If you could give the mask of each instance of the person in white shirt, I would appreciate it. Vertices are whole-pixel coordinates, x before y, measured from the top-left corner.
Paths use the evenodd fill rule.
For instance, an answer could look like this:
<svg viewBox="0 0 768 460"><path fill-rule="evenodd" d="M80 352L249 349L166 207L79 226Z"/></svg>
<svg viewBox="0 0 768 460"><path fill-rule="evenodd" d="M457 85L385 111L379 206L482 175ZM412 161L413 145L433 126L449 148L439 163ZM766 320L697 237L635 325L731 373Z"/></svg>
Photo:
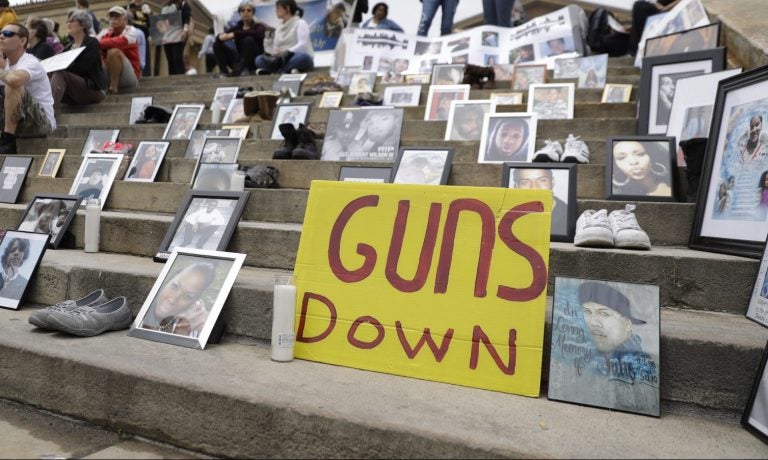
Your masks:
<svg viewBox="0 0 768 460"><path fill-rule="evenodd" d="M16 138L17 134L23 137L45 136L56 128L51 87L45 70L38 59L25 51L29 41L29 31L20 23L11 23L4 26L0 32L0 79L2 106L2 120L3 130L0 136L0 154L16 154Z"/></svg>
<svg viewBox="0 0 768 460"><path fill-rule="evenodd" d="M257 74L282 73L302 73L312 70L314 66L313 51L308 24L301 17L304 11L298 7L295 0L276 0L276 15L283 23L275 29L273 42L271 47L265 47L266 52L256 58Z"/></svg>

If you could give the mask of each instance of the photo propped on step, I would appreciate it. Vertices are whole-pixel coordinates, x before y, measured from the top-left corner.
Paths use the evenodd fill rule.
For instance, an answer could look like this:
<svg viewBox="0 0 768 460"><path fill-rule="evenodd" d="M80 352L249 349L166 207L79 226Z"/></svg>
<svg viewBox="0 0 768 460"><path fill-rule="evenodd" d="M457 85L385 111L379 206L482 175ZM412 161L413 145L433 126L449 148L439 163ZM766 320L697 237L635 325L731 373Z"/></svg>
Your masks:
<svg viewBox="0 0 768 460"><path fill-rule="evenodd" d="M330 110L321 159L325 160L346 161L392 161L398 151L403 120L403 108L362 108L349 110Z"/></svg>

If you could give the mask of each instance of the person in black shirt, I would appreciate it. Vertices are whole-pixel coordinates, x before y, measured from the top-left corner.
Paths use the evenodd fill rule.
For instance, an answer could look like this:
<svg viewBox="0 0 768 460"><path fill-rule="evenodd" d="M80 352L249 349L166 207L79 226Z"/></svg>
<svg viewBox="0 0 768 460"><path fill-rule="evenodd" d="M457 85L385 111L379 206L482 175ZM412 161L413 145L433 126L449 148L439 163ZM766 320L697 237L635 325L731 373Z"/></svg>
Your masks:
<svg viewBox="0 0 768 460"><path fill-rule="evenodd" d="M75 105L83 105L97 103L104 99L107 86L106 75L103 68L100 45L98 39L87 34L92 27L92 18L86 11L75 10L70 15L67 21L68 33L72 36L72 40L63 51L67 51L81 47L85 48L68 68L51 73L50 78L53 98L55 103L63 102Z"/></svg>
<svg viewBox="0 0 768 460"><path fill-rule="evenodd" d="M638 46L648 17L671 10L677 4L679 0L658 0L655 2L651 2L643 0L639 0L634 2L632 10L632 25L629 36L628 45L629 54L636 55L638 50Z"/></svg>

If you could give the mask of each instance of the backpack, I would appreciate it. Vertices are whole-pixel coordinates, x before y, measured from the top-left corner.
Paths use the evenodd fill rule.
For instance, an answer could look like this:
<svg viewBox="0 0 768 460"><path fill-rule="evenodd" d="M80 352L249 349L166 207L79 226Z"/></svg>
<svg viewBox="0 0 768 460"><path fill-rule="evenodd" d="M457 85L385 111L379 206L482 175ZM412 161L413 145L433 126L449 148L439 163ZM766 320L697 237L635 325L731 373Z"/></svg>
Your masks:
<svg viewBox="0 0 768 460"><path fill-rule="evenodd" d="M593 54L607 53L613 57L626 55L628 51L628 34L619 32L613 29L609 24L609 17L618 22L611 12L605 8L601 7L595 10L589 15L586 41Z"/></svg>

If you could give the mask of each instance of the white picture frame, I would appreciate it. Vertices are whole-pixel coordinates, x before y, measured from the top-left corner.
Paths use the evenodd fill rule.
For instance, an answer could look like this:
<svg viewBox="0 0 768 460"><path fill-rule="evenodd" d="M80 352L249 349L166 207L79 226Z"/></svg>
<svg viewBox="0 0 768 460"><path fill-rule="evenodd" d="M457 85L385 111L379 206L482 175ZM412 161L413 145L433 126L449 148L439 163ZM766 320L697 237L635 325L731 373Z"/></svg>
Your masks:
<svg viewBox="0 0 768 460"><path fill-rule="evenodd" d="M488 113L484 118L482 134L478 156L478 163L501 163L513 161L531 161L535 151L535 146L537 122L537 117L535 113ZM511 139L510 144L514 144L507 148L497 142L497 138L505 128L513 131L509 137ZM518 138L521 142L514 142Z"/></svg>
<svg viewBox="0 0 768 460"><path fill-rule="evenodd" d="M484 116L486 114L495 112L495 105L488 99L486 100L473 100L451 101L449 115L446 126L444 140L449 141L480 141L482 134L482 128Z"/></svg>
<svg viewBox="0 0 768 460"><path fill-rule="evenodd" d="M384 88L382 105L398 107L403 107L418 106L420 102L422 86L420 85L400 85L396 86L388 86Z"/></svg>
<svg viewBox="0 0 768 460"><path fill-rule="evenodd" d="M467 100L469 97L470 85L466 84L460 85L430 85L427 100L425 107L424 121L447 121L449 114L451 100Z"/></svg>
<svg viewBox="0 0 768 460"><path fill-rule="evenodd" d="M574 113L574 102L575 88L573 83L546 83L542 84L530 84L529 89L527 107L528 112L537 114L538 119L573 119Z"/></svg>
<svg viewBox="0 0 768 460"><path fill-rule="evenodd" d="M123 154L90 154L84 158L76 175L68 194L82 198L81 207L84 208L87 202L88 198L98 198L102 209L116 177L124 156Z"/></svg>

